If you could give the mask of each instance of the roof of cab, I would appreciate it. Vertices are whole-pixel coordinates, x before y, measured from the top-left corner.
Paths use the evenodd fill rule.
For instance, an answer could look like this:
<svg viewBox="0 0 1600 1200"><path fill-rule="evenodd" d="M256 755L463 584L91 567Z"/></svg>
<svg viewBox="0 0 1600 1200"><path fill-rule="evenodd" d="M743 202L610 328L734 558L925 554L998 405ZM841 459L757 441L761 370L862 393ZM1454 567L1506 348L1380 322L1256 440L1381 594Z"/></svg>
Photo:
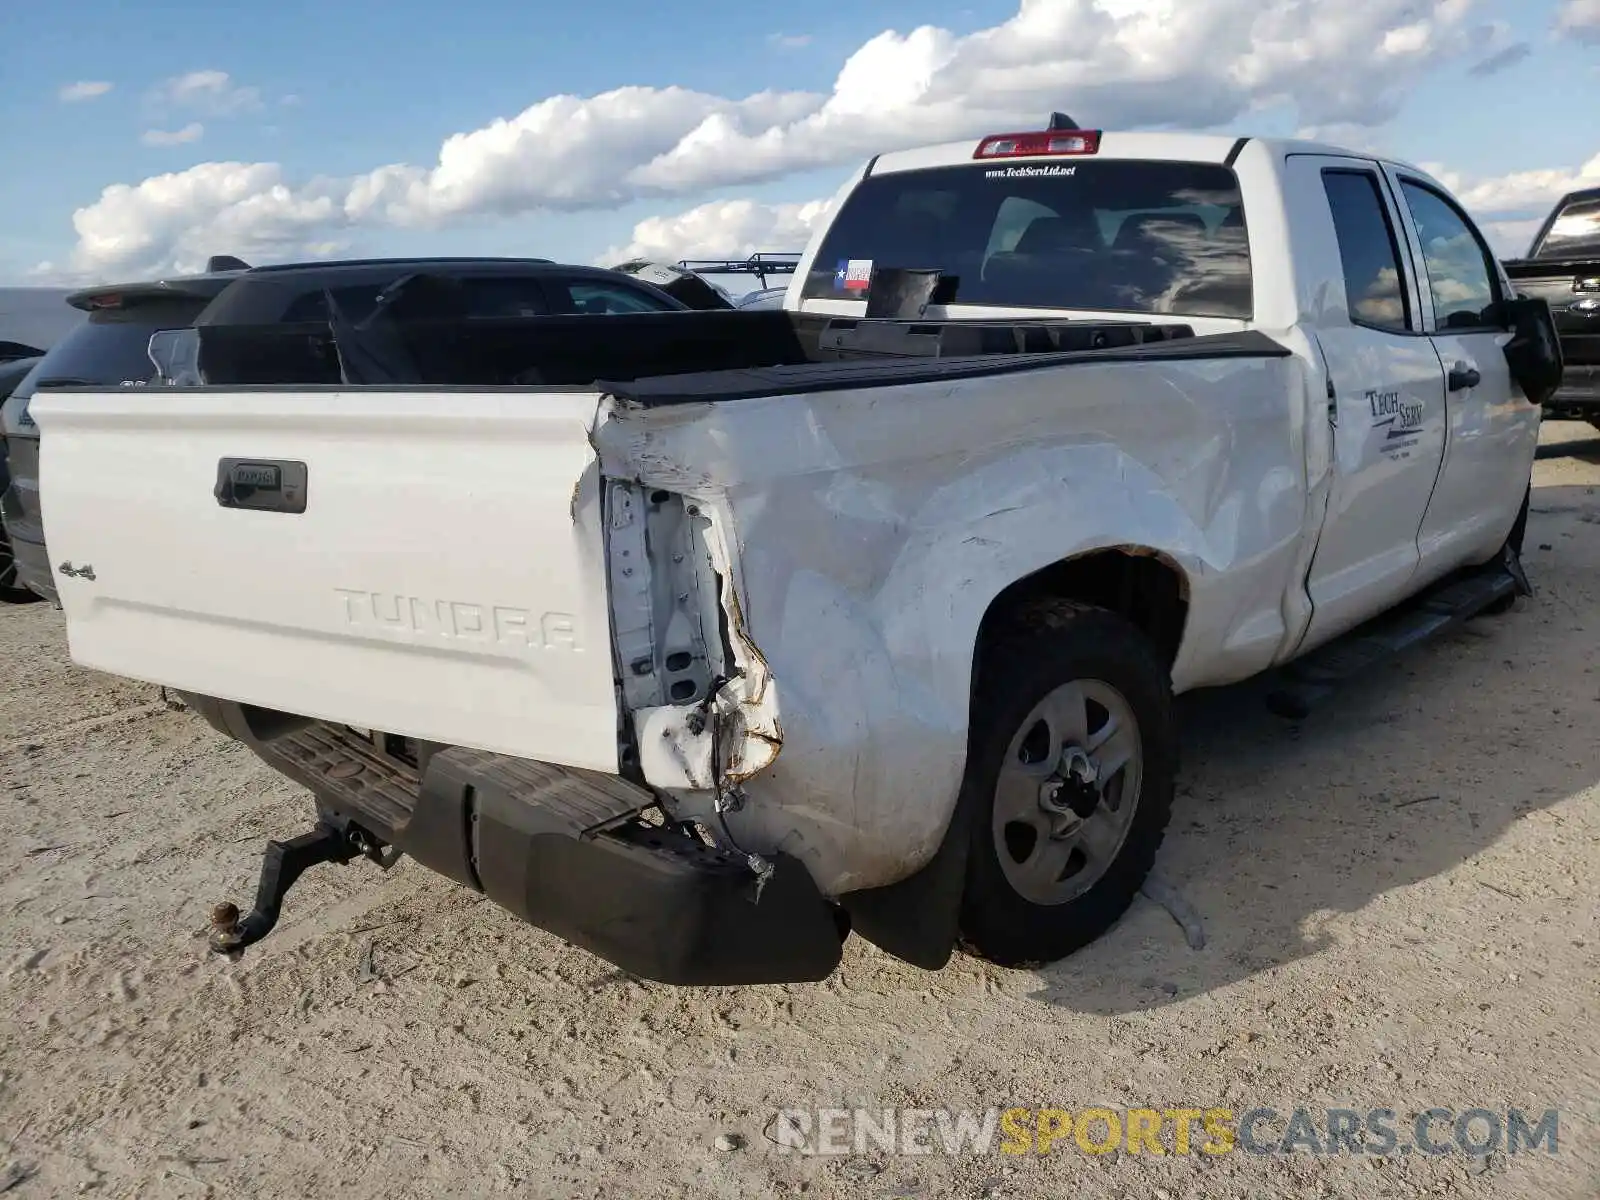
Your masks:
<svg viewBox="0 0 1600 1200"><path fill-rule="evenodd" d="M1370 154L1313 141L1225 135L1158 132L1102 132L1097 153L1090 155L1030 156L1075 159L1142 159L1227 164L1247 147L1261 147L1278 158L1295 152L1377 160ZM973 155L980 142L999 133L1021 132L1025 130L997 130L983 136L882 154L872 162L869 174L873 175L948 166L1017 161L1004 159L978 160Z"/></svg>

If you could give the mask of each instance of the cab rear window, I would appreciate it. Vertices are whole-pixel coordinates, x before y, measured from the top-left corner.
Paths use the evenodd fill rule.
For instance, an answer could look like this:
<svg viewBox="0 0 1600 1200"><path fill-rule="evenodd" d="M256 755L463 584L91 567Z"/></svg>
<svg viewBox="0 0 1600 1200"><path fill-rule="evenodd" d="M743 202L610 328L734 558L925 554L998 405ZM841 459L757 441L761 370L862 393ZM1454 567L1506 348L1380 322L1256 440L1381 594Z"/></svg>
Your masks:
<svg viewBox="0 0 1600 1200"><path fill-rule="evenodd" d="M1235 172L1217 164L1102 159L1001 165L993 161L868 177L849 196L831 227L803 287L805 299L865 300L875 269L939 270L942 296L950 303L1249 319L1253 311L1250 262L1242 197Z"/></svg>

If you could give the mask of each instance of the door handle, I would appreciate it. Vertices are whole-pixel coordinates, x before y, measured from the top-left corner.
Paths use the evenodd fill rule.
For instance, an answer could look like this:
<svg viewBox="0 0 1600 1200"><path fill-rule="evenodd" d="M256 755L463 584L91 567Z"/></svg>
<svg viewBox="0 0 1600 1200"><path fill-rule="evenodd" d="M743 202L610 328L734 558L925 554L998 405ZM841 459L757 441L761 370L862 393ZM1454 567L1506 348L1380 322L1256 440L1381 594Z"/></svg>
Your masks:
<svg viewBox="0 0 1600 1200"><path fill-rule="evenodd" d="M1448 372L1448 391L1455 392L1475 388L1481 383L1481 375L1478 370L1464 363L1458 363Z"/></svg>

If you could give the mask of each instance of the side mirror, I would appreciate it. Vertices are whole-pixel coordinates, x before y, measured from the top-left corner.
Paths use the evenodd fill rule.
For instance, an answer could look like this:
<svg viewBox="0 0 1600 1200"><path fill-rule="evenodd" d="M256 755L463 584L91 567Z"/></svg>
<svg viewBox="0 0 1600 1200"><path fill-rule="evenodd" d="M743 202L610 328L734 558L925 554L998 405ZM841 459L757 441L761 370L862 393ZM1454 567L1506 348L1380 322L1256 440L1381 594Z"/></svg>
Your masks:
<svg viewBox="0 0 1600 1200"><path fill-rule="evenodd" d="M1529 401L1542 406L1552 397L1561 384L1564 371L1564 360L1554 320L1548 304L1544 299L1520 295L1504 303L1504 324L1513 336L1503 349L1512 378L1521 388Z"/></svg>

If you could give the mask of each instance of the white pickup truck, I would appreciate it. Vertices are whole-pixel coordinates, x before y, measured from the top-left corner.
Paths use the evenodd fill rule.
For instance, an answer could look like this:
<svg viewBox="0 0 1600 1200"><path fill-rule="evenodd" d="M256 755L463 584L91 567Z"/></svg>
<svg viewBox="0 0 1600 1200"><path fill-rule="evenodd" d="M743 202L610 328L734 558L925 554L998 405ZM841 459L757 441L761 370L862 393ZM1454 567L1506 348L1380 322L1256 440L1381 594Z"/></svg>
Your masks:
<svg viewBox="0 0 1600 1200"><path fill-rule="evenodd" d="M169 386L39 392L44 513L76 662L170 687L316 796L318 823L304 838L269 846L255 909L219 911L213 946L234 953L272 928L288 885L310 863L408 855L634 974L680 984L817 979L833 970L851 928L907 961L937 969L957 944L1006 965L1055 960L1100 935L1124 912L1150 869L1168 819L1178 750L1171 697L1289 665L1278 696L1289 709L1364 661L1513 598L1541 407L1562 369L1547 306L1516 296L1474 224L1440 184L1414 168L1311 143L1101 132L1054 127L878 156L851 177L801 261L783 310L264 328L207 325L151 348Z"/></svg>

